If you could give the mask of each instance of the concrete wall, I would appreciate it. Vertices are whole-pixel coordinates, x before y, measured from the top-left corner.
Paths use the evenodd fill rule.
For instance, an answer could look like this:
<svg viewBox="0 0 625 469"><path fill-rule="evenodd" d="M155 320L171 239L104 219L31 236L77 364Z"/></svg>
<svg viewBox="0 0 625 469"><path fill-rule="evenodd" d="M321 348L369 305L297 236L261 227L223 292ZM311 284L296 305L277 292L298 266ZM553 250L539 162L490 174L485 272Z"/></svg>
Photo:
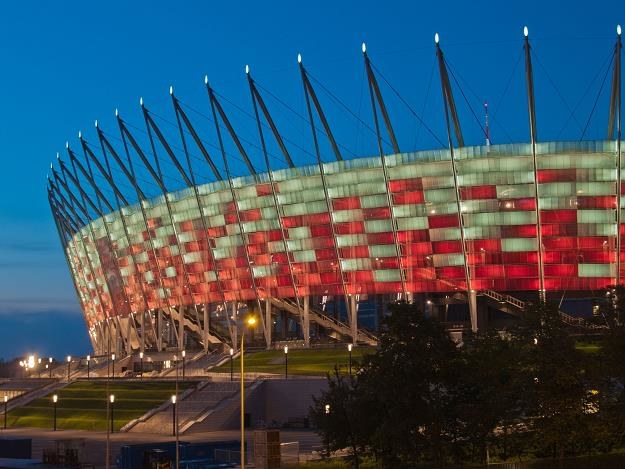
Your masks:
<svg viewBox="0 0 625 469"><path fill-rule="evenodd" d="M313 379L292 378L287 380L281 379L272 379L264 381L260 387L253 394L247 404L251 417L252 426L262 423L269 425L275 423L281 426L290 420L288 419L307 418L310 407L313 403L312 396L317 396L323 391L327 389L327 382L325 378Z"/></svg>

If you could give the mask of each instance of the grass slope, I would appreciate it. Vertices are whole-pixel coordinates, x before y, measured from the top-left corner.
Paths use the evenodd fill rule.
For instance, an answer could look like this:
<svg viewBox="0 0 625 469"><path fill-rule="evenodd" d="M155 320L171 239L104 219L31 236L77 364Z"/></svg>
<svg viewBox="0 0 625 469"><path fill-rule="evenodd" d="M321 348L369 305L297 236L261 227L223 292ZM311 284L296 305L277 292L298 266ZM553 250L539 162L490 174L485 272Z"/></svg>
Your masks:
<svg viewBox="0 0 625 469"><path fill-rule="evenodd" d="M107 394L105 382L77 381L58 391L57 416L57 429L77 429L103 431L107 428L107 418L106 404ZM130 421L140 416L169 398L175 391L175 382L155 382L146 380L141 382L129 382L117 381L109 383L108 394L115 394L114 415L114 427L116 431ZM24 427L53 428L53 413L52 396L48 395L8 413L7 422L9 426ZM194 382L180 382L179 387L179 392L197 383Z"/></svg>
<svg viewBox="0 0 625 469"><path fill-rule="evenodd" d="M334 367L338 366L341 372L347 374L349 370L349 354L346 347L327 349L293 349L288 352L288 375L322 376L333 371ZM285 374L285 365L284 352L280 350L251 352L245 356L245 373L262 373ZM355 347L352 351L352 357L353 367L365 354L373 353L375 349L368 347ZM230 373L230 363L227 362L213 371ZM240 368L240 359L235 359L233 364L234 372L238 372Z"/></svg>

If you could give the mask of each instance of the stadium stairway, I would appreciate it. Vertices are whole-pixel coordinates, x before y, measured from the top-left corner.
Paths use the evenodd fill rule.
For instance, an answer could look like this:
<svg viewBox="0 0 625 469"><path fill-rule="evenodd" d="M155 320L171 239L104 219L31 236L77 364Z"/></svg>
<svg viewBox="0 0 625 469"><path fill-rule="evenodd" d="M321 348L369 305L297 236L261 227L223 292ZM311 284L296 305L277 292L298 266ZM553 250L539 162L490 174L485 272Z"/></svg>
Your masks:
<svg viewBox="0 0 625 469"><path fill-rule="evenodd" d="M214 351L210 351L206 353L202 351L195 354L191 357L187 358L185 362L185 377L192 377L205 376L207 369L215 366L227 358L229 358L229 354L222 353ZM176 368L178 368L178 375L182 377L182 363L180 360L176 367L172 367L162 371L158 376L161 377L170 376L174 376Z"/></svg>
<svg viewBox="0 0 625 469"><path fill-rule="evenodd" d="M204 381L194 388L186 390L179 398L177 406L179 433L184 433L188 431L219 431L236 416L239 408L239 401L235 397L239 396L239 382L221 381ZM128 423L121 431L126 432L166 434L172 434L172 405L169 400L137 419ZM260 381L246 382L246 389L253 391Z"/></svg>
<svg viewBox="0 0 625 469"><path fill-rule="evenodd" d="M352 333L351 329L349 325L327 315L313 308L309 308L309 317L311 321L344 337L351 337ZM279 309L285 310L299 317L303 314L300 307L295 303L287 299L270 298L271 304ZM378 341L377 337L369 332L360 328L357 332L357 342L372 346L376 346Z"/></svg>
<svg viewBox="0 0 625 469"><path fill-rule="evenodd" d="M483 290L479 293L490 298L505 306L505 312L519 316L529 303L509 295L489 290ZM559 313L561 318L564 323L570 326L591 330L605 329L607 326L594 324L583 318L572 316L560 310Z"/></svg>
<svg viewBox="0 0 625 469"><path fill-rule="evenodd" d="M47 384L43 384L42 386L34 388L27 392L19 396L9 400L7 404L7 411L10 412L14 409L28 404L33 401L56 391L68 385L70 383L54 380L45 380ZM3 405L0 414L1 416L4 412L4 408Z"/></svg>

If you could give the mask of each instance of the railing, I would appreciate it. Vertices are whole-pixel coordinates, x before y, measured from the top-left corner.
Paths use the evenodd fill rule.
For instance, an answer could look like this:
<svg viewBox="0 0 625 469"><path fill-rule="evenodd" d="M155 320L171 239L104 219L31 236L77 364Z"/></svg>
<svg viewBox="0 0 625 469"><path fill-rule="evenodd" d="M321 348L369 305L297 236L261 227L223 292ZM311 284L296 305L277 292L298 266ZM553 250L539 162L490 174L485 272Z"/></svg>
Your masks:
<svg viewBox="0 0 625 469"><path fill-rule="evenodd" d="M559 311L560 317L564 323L572 326L585 328L588 329L605 329L607 326L593 324L583 318L572 316L560 310ZM500 293L490 290L481 290L482 294L500 302L506 302L520 309L524 309L527 305L527 303L509 295Z"/></svg>

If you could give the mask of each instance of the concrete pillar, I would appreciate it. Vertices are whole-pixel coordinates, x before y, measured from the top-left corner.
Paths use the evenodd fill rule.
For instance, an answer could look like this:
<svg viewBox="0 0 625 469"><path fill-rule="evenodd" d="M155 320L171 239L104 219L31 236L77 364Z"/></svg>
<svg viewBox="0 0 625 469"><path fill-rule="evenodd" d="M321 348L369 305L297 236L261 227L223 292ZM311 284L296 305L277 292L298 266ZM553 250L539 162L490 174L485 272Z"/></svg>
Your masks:
<svg viewBox="0 0 625 469"><path fill-rule="evenodd" d="M237 302L233 300L231 307L231 316L228 320L228 324L231 324L230 328L233 347L236 351L238 348L238 333L237 320L236 322L237 316Z"/></svg>
<svg viewBox="0 0 625 469"><path fill-rule="evenodd" d="M352 338L353 343L356 344L358 335L358 322L357 318L358 314L357 307L357 303L355 295L352 295L348 297L349 299L349 307L348 305L350 320L350 326Z"/></svg>
<svg viewBox="0 0 625 469"><path fill-rule="evenodd" d="M183 351L185 347L185 338L184 331L185 313L184 315L185 307L180 305L178 308L178 315L179 319L178 328L178 348Z"/></svg>
<svg viewBox="0 0 625 469"><path fill-rule="evenodd" d="M474 290L470 290L468 293L468 298L470 315L471 323L471 328L473 332L477 332L478 328L478 322L477 299L477 292Z"/></svg>
<svg viewBox="0 0 625 469"><path fill-rule="evenodd" d="M203 309L203 330L204 352L208 352L209 333L210 329L210 325L209 304L204 302Z"/></svg>
<svg viewBox="0 0 625 469"><path fill-rule="evenodd" d="M310 345L310 329L309 306L309 297L307 294L303 299L303 307L302 330L304 338L305 347L308 348Z"/></svg>
<svg viewBox="0 0 625 469"><path fill-rule="evenodd" d="M140 336L140 352L144 352L145 350L145 337L146 333L145 320L145 316L146 312L142 311L141 313L140 320L141 335Z"/></svg>
<svg viewBox="0 0 625 469"><path fill-rule="evenodd" d="M157 348L159 352L163 350L163 322L162 313L160 309L156 309L157 325Z"/></svg>
<svg viewBox="0 0 625 469"><path fill-rule="evenodd" d="M269 296L265 300L265 313L266 343L267 341L266 348L271 350L273 325L272 320L272 307L271 302Z"/></svg>
<svg viewBox="0 0 625 469"><path fill-rule="evenodd" d="M126 321L126 352L128 356L132 353L132 324L133 318L131 314L127 316Z"/></svg>

